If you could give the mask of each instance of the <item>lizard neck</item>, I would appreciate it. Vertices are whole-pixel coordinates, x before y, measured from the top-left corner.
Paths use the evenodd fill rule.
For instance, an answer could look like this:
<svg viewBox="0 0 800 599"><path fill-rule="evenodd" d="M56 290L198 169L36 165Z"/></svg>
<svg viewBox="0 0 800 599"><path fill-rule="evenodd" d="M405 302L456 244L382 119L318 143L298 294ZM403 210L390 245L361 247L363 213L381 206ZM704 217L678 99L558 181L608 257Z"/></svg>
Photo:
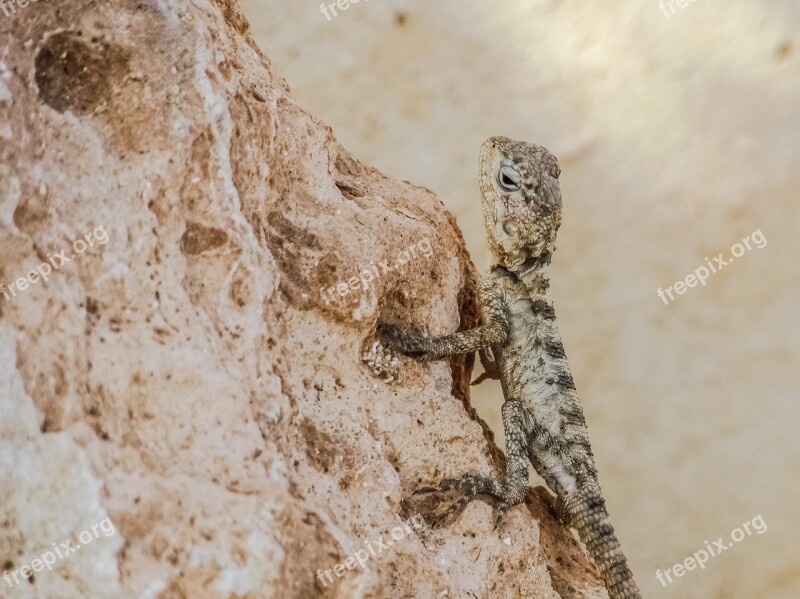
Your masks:
<svg viewBox="0 0 800 599"><path fill-rule="evenodd" d="M532 297L539 297L547 295L550 284L550 277L549 268L552 255L548 250L539 255L530 257L522 263L508 270L516 276L524 285Z"/></svg>

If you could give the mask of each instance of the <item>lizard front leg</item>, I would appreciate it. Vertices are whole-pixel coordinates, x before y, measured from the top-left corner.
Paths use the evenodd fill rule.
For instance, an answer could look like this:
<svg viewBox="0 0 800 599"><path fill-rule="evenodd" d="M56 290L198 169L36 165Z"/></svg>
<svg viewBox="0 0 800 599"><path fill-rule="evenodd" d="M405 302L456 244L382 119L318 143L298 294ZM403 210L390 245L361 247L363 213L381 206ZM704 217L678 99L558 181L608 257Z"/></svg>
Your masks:
<svg viewBox="0 0 800 599"><path fill-rule="evenodd" d="M492 346L506 342L509 331L509 318L504 293L489 280L484 280L479 289L478 295L484 324L476 328L440 337L431 337L419 333L405 331L390 325L380 325L377 335L390 346L404 353L416 355L423 359L434 359L446 356L486 350Z"/></svg>
<svg viewBox="0 0 800 599"><path fill-rule="evenodd" d="M506 441L507 466L505 476L501 479L477 475L467 475L460 478L445 479L436 487L424 487L417 490L415 494L456 491L463 495L441 513L431 520L432 527L440 525L450 516L481 495L494 497L500 501L494 526L499 526L506 511L511 507L524 501L528 488L528 465L529 441L528 428L525 424L525 411L520 401L510 400L502 405L502 415Z"/></svg>

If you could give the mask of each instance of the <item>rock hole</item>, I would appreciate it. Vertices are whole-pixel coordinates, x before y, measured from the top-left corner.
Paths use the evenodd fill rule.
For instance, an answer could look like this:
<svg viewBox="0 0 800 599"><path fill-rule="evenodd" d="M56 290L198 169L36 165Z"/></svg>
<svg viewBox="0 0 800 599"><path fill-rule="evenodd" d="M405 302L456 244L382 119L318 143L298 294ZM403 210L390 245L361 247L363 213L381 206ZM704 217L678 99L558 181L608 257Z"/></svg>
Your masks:
<svg viewBox="0 0 800 599"><path fill-rule="evenodd" d="M110 98L113 82L121 78L127 70L128 60L127 52L116 46L106 43L92 43L82 39L80 33L65 31L49 36L38 52L35 61L35 79L41 99L56 111L63 113L69 110L78 115L86 115Z"/></svg>

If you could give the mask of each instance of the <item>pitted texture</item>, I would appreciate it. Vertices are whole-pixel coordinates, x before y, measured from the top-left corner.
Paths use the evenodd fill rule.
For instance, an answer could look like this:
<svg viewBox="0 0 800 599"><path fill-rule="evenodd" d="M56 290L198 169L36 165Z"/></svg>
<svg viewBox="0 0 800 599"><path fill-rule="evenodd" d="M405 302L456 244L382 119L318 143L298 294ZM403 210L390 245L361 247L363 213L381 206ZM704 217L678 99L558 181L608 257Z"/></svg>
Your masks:
<svg viewBox="0 0 800 599"><path fill-rule="evenodd" d="M373 379L359 358L363 349L387 382L398 367L392 356L366 342L379 321L398 321L423 312L436 329L477 325L477 279L454 221L430 191L386 177L351 157L326 126L299 107L250 39L235 0L148 2L73 0L31 3L0 21L0 284L11 285L100 226L108 235L48 276L0 301L0 574L19 572L40 554L108 518L116 529L12 588L0 575L0 595L24 599L190 599L362 599L451 596L555 596L554 584L582 588L582 596L600 599L600 585L577 544L540 499L526 515L511 547L487 527L468 538L417 528L355 568L353 553L385 542L415 515L402 498L418 484L420 463L442 470L452 450L479 470L489 470L498 451L481 422L467 410L470 358L452 359L453 377L417 372L406 387ZM399 269L379 267L424 240L431 243ZM452 566L444 571L431 550L438 543L447 544Z"/></svg>

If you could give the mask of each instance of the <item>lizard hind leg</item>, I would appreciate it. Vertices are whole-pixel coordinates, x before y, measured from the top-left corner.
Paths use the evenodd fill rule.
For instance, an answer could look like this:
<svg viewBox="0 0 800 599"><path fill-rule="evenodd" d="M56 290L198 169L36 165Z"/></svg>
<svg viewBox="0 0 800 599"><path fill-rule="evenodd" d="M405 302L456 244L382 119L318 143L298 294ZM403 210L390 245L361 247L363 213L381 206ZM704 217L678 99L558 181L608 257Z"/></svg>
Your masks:
<svg viewBox="0 0 800 599"><path fill-rule="evenodd" d="M524 501L528 490L528 467L527 450L528 438L524 427L523 408L520 402L511 400L504 403L502 408L507 450L507 468L505 476L501 479L478 475L471 475L443 480L438 487L424 487L417 490L414 494L426 494L440 492L458 491L463 495L431 521L432 526L439 526L450 516L480 496L491 496L500 501L494 528L499 527L505 514L509 508Z"/></svg>

